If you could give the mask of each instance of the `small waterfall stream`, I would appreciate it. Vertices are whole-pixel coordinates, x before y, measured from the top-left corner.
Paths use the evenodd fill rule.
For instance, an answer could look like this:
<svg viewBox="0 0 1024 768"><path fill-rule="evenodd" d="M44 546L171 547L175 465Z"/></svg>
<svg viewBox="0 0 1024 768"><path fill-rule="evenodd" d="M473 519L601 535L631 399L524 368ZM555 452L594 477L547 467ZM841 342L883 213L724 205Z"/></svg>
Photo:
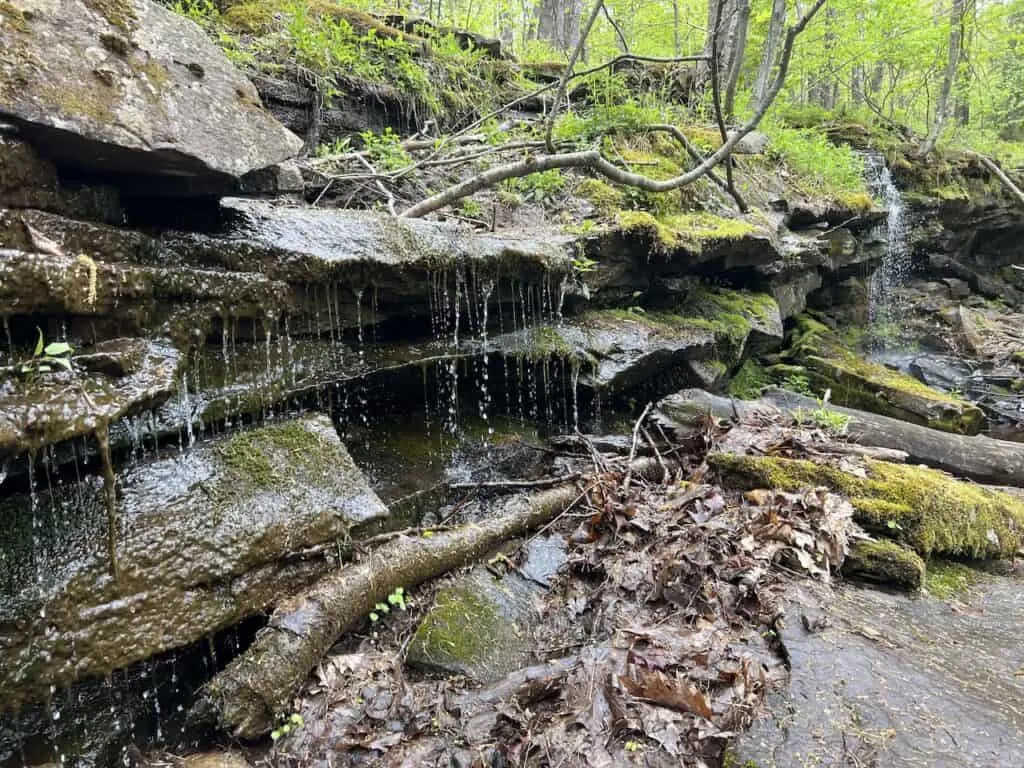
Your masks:
<svg viewBox="0 0 1024 768"><path fill-rule="evenodd" d="M883 154L865 152L865 165L869 189L873 196L888 212L887 224L883 225L885 232L886 249L882 263L874 272L871 278L869 298L869 319L872 326L899 323L899 309L895 304L895 293L906 282L911 270L911 256L907 243L908 224L902 195L895 185Z"/></svg>

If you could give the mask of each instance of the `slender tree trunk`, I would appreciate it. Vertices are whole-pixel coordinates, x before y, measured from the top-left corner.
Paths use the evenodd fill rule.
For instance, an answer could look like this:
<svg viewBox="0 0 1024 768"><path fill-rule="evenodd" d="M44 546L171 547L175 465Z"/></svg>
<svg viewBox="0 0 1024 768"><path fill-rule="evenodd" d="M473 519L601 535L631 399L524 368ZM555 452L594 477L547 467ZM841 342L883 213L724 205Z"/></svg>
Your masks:
<svg viewBox="0 0 1024 768"><path fill-rule="evenodd" d="M961 62L965 15L967 0L952 0L950 8L950 27L948 56L943 78L936 102L935 115L929 132L918 153L920 157L926 156L933 150L949 116L953 101L951 97L956 83L957 71Z"/></svg>
<svg viewBox="0 0 1024 768"><path fill-rule="evenodd" d="M735 0L734 9L735 16L732 28L733 32L730 42L730 46L728 66L726 73L724 107L724 116L727 121L732 122L734 116L735 96L745 56L750 14L750 0Z"/></svg>
<svg viewBox="0 0 1024 768"><path fill-rule="evenodd" d="M771 75L776 63L775 60L785 34L786 8L786 0L773 0L772 12L763 51L761 62L753 89L753 105L759 105L764 99L771 80Z"/></svg>
<svg viewBox="0 0 1024 768"><path fill-rule="evenodd" d="M680 56L681 52L680 15L679 0L673 0L673 31L674 53L675 56Z"/></svg>

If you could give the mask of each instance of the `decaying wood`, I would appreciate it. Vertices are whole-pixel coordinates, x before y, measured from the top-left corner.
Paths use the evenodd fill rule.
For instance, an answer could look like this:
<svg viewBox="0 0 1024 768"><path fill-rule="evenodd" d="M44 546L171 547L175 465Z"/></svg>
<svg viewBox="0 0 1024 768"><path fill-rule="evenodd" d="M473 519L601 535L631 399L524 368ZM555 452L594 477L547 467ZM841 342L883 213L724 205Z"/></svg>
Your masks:
<svg viewBox="0 0 1024 768"><path fill-rule="evenodd" d="M196 716L212 720L238 738L255 738L273 729L275 715L287 711L291 699L312 670L342 633L362 620L399 585L407 589L481 557L503 541L547 523L573 503L580 493L574 485L567 484L551 489L506 499L492 518L467 525L456 530L426 538L399 538L369 553L365 559L325 577L309 589L280 603L250 648L214 677L203 691L193 711Z"/></svg>
<svg viewBox="0 0 1024 768"><path fill-rule="evenodd" d="M983 483L1024 487L1024 444L994 439L980 435L966 436L943 432L889 417L829 404L829 410L849 416L845 437L850 443L891 449L904 452L910 462L922 464ZM698 389L688 389L665 398L658 405L656 416L680 432L697 432L708 415L747 424L757 424L766 421L791 421L795 409L813 410L819 407L817 400L783 390L769 390L757 401L740 401L714 395Z"/></svg>

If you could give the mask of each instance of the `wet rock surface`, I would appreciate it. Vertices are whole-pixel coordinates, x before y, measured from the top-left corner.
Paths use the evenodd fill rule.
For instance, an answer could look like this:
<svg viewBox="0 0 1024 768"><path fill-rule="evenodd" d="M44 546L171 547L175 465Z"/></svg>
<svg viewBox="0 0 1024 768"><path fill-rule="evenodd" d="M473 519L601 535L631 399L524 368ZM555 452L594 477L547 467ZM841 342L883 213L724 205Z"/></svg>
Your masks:
<svg viewBox="0 0 1024 768"><path fill-rule="evenodd" d="M1017 576L996 579L983 585L965 602L948 603L931 597L915 598L850 587L829 591L808 587L793 602L782 638L793 662L789 689L771 702L772 716L758 721L734 743L739 762L749 759L766 768L812 765L872 764L898 766L940 765L961 768L1021 764L1024 758L1024 711L1019 704L1024 687L1019 674L1024 655L1016 625L1021 612L1021 578ZM805 627L828 625L813 633Z"/></svg>
<svg viewBox="0 0 1024 768"><path fill-rule="evenodd" d="M149 194L223 194L230 191L244 173L282 161L298 152L302 142L263 110L257 92L198 26L150 0L111 0L101 3L72 0L49 3L32 0L14 0L11 23L5 24L0 39L0 114L31 134L33 143L58 164L118 176L123 187L137 184Z"/></svg>
<svg viewBox="0 0 1024 768"><path fill-rule="evenodd" d="M460 577L437 594L433 606L423 618L411 640L406 658L409 664L439 673L464 675L479 682L493 682L531 663L532 629L538 619L541 591L537 585L515 574L508 574L499 580L486 568L477 568L465 577Z"/></svg>
<svg viewBox="0 0 1024 768"><path fill-rule="evenodd" d="M0 614L1 674L5 708L81 678L101 674L194 640L252 615L330 567L324 556L297 557L301 551L355 534L359 528L384 519L387 511L353 463L327 418L308 417L274 424L203 443L190 451L123 469L118 479L116 557L118 577L114 579L105 543L107 518L100 479L88 477L77 483L55 484L30 499L15 495L4 498L3 595Z"/></svg>
<svg viewBox="0 0 1024 768"><path fill-rule="evenodd" d="M15 365L5 371L0 386L0 457L36 451L45 446L92 434L125 417L160 406L176 390L181 359L176 349L169 344L138 339L120 339L101 343L88 355L83 356L80 365L89 372L82 375L72 371L50 373L44 376L37 371L38 365Z"/></svg>

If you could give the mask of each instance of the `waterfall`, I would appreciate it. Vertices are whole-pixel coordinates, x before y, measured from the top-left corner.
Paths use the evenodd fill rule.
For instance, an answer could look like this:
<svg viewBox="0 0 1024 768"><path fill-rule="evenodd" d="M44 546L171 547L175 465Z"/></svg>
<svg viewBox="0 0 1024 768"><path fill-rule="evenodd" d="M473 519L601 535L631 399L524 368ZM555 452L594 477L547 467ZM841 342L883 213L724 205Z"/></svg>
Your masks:
<svg viewBox="0 0 1024 768"><path fill-rule="evenodd" d="M883 226L886 248L882 263L874 272L871 279L869 297L869 320L872 325L898 323L900 313L894 303L896 291L905 284L911 270L911 256L907 243L907 223L902 195L893 182L890 172L882 155L878 153L865 153L865 163L868 186L873 196L888 212L887 222Z"/></svg>

